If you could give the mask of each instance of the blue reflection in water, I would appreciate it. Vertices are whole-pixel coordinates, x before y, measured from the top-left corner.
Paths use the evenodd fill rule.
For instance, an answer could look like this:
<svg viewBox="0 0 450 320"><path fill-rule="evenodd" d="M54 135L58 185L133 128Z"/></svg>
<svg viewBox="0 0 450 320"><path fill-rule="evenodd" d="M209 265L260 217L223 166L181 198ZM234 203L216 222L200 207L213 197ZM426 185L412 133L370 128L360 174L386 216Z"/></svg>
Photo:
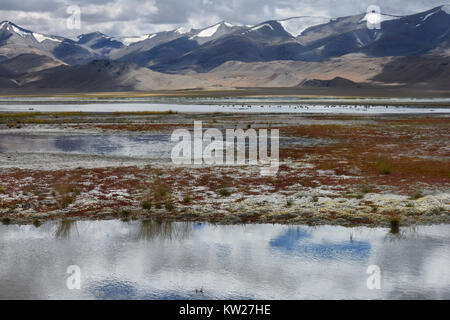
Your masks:
<svg viewBox="0 0 450 320"><path fill-rule="evenodd" d="M67 152L76 152L96 154L112 154L117 151L122 149L124 145L110 141L110 137L108 136L101 137L97 136L60 136L55 139L55 146L58 151ZM133 141L127 137L124 141L133 142Z"/></svg>
<svg viewBox="0 0 450 320"><path fill-rule="evenodd" d="M135 285L129 282L113 280L104 280L104 281L93 283L90 287L89 285L88 291L94 295L98 299L117 299L119 300L136 298L137 292L138 291Z"/></svg>
<svg viewBox="0 0 450 320"><path fill-rule="evenodd" d="M275 225L222 226L209 224L159 223L153 225L148 221L124 222L108 220L104 221L77 221L76 237L69 236L76 223L47 222L38 228L24 225L0 225L0 299L142 299L392 299L449 299L450 278L448 267L450 259L450 225L442 225L404 228L401 237L395 239L387 238L389 230L384 228L366 228L350 229L329 226L315 227L290 227ZM371 264L379 265L383 272L383 290L366 290L366 267ZM67 276L64 272L68 265L75 264L82 266L82 290L68 290L65 286ZM350 233L358 235L352 243L349 238Z"/></svg>
<svg viewBox="0 0 450 320"><path fill-rule="evenodd" d="M0 134L0 152L8 152L27 153L32 152L43 153L52 152L75 153L95 155L136 156L150 156L159 157L164 156L169 157L172 145L169 135L159 134L151 134L133 135L119 134L115 135L109 134L66 134L62 135L50 134L10 134Z"/></svg>
<svg viewBox="0 0 450 320"><path fill-rule="evenodd" d="M95 299L102 300L173 300L211 300L218 297L214 295L210 295L206 292L194 291L196 290L189 291L183 290L179 287L178 291L166 290L155 290L155 288L139 289L139 285L131 282L116 280L118 279L108 279L92 283L88 286L87 291L93 295ZM256 296L246 296L235 294L231 295L224 295L224 299L234 299L245 300L256 299Z"/></svg>
<svg viewBox="0 0 450 320"><path fill-rule="evenodd" d="M204 223L193 223L192 226L193 230L200 230L204 229L205 225Z"/></svg>
<svg viewBox="0 0 450 320"><path fill-rule="evenodd" d="M334 259L342 257L361 260L368 259L371 249L370 243L366 241L332 242L323 241L322 243L318 243L307 241L312 237L309 232L299 229L289 229L269 242L270 246L291 255L310 255L323 259Z"/></svg>
<svg viewBox="0 0 450 320"><path fill-rule="evenodd" d="M139 136L131 135L77 135L73 136L58 136L55 140L55 146L58 151L67 152L78 152L92 154L125 154L120 151L127 147L127 152L131 152L133 156L133 150L139 151L140 148L153 145L155 147L152 151L155 153L160 153L161 149L161 144L169 143L169 135L143 135Z"/></svg>
<svg viewBox="0 0 450 320"><path fill-rule="evenodd" d="M12 152L25 153L35 152L40 153L55 152L88 154L93 155L139 156L161 157L165 157L169 158L172 148L175 144L171 140L168 134L87 134L20 134L0 133L0 153ZM304 146L313 145L325 142L319 139L301 138L283 138L279 141L281 146L303 145ZM248 150L248 140L246 140L246 150ZM270 138L268 148L270 149Z"/></svg>
<svg viewBox="0 0 450 320"><path fill-rule="evenodd" d="M281 235L274 239L270 240L270 246L282 249L289 251L294 250L298 242L301 240L310 238L311 236L308 232L298 229L288 229L287 231L281 234Z"/></svg>

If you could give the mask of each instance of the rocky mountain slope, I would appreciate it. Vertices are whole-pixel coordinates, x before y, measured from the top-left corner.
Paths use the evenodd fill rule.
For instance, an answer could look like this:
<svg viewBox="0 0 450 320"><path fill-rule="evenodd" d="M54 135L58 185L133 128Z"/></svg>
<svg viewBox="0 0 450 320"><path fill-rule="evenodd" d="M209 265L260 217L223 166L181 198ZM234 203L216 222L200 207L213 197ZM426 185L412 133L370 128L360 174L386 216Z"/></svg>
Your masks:
<svg viewBox="0 0 450 320"><path fill-rule="evenodd" d="M80 91L101 90L146 90L204 88L264 87L355 86L359 83L366 85L398 85L422 88L445 88L450 79L448 67L450 52L450 6L440 6L427 11L407 16L380 15L381 29L368 29L366 14L337 18L301 16L283 20L266 21L253 26L237 26L223 21L203 29L188 30L184 28L139 36L123 37L113 37L97 32L81 35L75 40L57 36L47 35L24 29L9 21L0 22L0 87L3 91L11 89L36 90L42 88Z"/></svg>

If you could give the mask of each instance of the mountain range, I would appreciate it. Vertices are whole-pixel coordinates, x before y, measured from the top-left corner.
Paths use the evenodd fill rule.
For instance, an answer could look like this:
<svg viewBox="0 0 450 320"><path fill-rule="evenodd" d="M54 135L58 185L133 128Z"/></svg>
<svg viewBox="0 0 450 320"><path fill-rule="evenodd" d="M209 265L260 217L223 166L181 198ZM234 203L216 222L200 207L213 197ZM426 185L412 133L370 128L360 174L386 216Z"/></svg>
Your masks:
<svg viewBox="0 0 450 320"><path fill-rule="evenodd" d="M266 21L253 26L235 25L223 21L203 29L187 29L183 28L140 36L122 37L112 37L99 32L83 34L74 39L40 33L25 29L9 21L0 22L0 92L22 92L59 91L63 92L161 90L202 88L219 89L246 87L283 87L302 88L340 86L357 88L375 86L392 86L446 90L450 83L450 5L444 5L419 13L405 16L381 15L380 29L367 28L367 13L339 18L300 16L287 19Z"/></svg>

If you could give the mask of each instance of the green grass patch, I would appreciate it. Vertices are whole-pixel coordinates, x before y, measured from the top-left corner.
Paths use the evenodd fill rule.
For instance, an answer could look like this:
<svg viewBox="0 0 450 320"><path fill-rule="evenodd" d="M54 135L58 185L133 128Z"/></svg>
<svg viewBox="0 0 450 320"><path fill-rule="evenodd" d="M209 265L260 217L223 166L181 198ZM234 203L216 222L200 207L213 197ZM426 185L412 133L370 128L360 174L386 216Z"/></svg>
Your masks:
<svg viewBox="0 0 450 320"><path fill-rule="evenodd" d="M56 195L56 191L60 196L60 205L62 209L64 209L71 205L71 204L75 202L76 198L81 192L73 186L69 184L66 184L62 183L60 184L56 184L54 187L54 191L51 193Z"/></svg>
<svg viewBox="0 0 450 320"><path fill-rule="evenodd" d="M399 234L400 230L400 218L398 216L394 216L389 219L390 226L390 233L393 234Z"/></svg>
<svg viewBox="0 0 450 320"><path fill-rule="evenodd" d="M42 224L40 220L36 219L33 221L33 225L35 228L39 228L41 225Z"/></svg>
<svg viewBox="0 0 450 320"><path fill-rule="evenodd" d="M221 188L223 189L220 189L217 191L219 195L221 195L223 197L229 197L232 193L231 191L226 188Z"/></svg>
<svg viewBox="0 0 450 320"><path fill-rule="evenodd" d="M361 188L361 192L364 194L371 193L372 191L372 187L369 185L362 185Z"/></svg>
<svg viewBox="0 0 450 320"><path fill-rule="evenodd" d="M61 208L65 209L66 208L70 205L75 202L75 197L71 195L66 195L61 198Z"/></svg>
<svg viewBox="0 0 450 320"><path fill-rule="evenodd" d="M388 175L392 173L392 162L388 159L382 159L378 161L377 165L381 173L385 175Z"/></svg>
<svg viewBox="0 0 450 320"><path fill-rule="evenodd" d="M145 210L150 210L152 206L152 202L151 201L147 199L148 200L143 200L141 203L141 208Z"/></svg>
<svg viewBox="0 0 450 320"><path fill-rule="evenodd" d="M417 200L423 197L423 195L421 191L416 191L410 195L410 200Z"/></svg>
<svg viewBox="0 0 450 320"><path fill-rule="evenodd" d="M166 210L169 211L173 211L175 207L173 203L171 202L166 202L164 205Z"/></svg>

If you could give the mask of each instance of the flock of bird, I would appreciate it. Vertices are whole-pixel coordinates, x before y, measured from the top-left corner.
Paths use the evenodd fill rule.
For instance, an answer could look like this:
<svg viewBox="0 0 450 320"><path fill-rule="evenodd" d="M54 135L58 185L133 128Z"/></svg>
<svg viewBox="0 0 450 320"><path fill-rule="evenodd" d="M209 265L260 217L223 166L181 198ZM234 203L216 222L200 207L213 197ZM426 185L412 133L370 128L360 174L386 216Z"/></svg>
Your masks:
<svg viewBox="0 0 450 320"><path fill-rule="evenodd" d="M295 109L293 110L302 109L304 110L325 109L341 108L346 109L361 109L364 111L366 111L373 107L383 107L387 109L390 107L395 108L399 108L400 106L376 105L337 105L329 104L331 105L284 105L289 109ZM234 104L232 105L222 105L222 108L230 108L242 110L247 110L258 106L252 105L243 105L245 104L239 105ZM280 109L284 107L281 105L260 105L259 108L275 108Z"/></svg>

